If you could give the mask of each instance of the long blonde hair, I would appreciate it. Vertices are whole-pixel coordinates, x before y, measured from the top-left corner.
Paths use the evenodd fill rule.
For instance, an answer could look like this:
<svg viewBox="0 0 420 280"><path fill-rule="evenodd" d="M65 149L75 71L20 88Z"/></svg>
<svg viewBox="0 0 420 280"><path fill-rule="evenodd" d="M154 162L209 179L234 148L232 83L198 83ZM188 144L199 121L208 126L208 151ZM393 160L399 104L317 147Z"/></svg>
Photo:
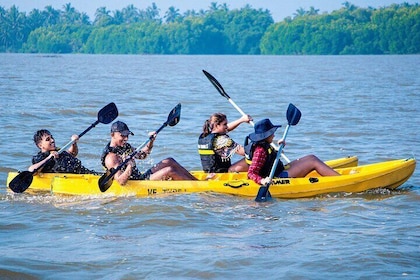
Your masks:
<svg viewBox="0 0 420 280"><path fill-rule="evenodd" d="M227 119L226 115L222 113L215 113L211 115L210 118L205 121L203 127L203 135L204 137L208 135L212 132L213 127L216 125L218 125Z"/></svg>

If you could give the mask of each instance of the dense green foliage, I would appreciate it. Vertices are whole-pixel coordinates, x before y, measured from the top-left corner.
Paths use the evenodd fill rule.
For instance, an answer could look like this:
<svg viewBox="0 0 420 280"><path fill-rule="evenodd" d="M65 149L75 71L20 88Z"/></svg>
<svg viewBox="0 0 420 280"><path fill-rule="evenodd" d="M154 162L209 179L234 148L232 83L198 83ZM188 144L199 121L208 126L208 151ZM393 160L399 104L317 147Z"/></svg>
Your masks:
<svg viewBox="0 0 420 280"><path fill-rule="evenodd" d="M266 54L330 54L334 55L341 54L420 54L420 8L418 4L414 5L405 4L399 5L394 4L386 8L378 9L368 8L364 9L356 7L346 2L342 8L329 14L318 15L317 11L299 13L293 19L287 18L283 21L270 26L261 41L261 53Z"/></svg>
<svg viewBox="0 0 420 280"><path fill-rule="evenodd" d="M104 7L98 8L92 23L86 14L78 12L70 3L63 6L63 10L57 10L48 5L44 10L34 9L28 14L19 11L15 5L6 10L0 6L0 52L60 53L125 54L416 54L420 53L420 8L418 4L412 5L406 3L377 9L371 8L359 8L346 1L339 10L328 13L319 14L312 6L308 12L300 8L293 17L288 17L275 24L269 10L255 9L248 5L240 9L229 10L226 4L219 5L213 1L208 10L195 11L190 10L181 15L176 7L170 7L163 17L159 17L159 10L155 4L145 10L140 10L131 5L112 13Z"/></svg>

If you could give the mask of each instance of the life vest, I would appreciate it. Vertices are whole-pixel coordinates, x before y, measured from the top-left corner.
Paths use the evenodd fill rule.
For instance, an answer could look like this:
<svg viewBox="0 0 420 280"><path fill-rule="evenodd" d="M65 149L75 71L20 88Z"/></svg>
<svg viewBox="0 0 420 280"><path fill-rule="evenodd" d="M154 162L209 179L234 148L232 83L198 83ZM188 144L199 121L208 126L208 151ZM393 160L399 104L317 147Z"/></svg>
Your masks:
<svg viewBox="0 0 420 280"><path fill-rule="evenodd" d="M104 149L102 154L101 159L102 166L106 169L105 160L106 156L110 153L114 153L118 155L121 159L128 156L134 152L136 150L128 143L127 143L122 147L110 147L110 142L109 142ZM132 172L129 179L132 180L142 180L143 178L142 174L135 165L132 170ZM126 169L127 165L121 168L122 173Z"/></svg>
<svg viewBox="0 0 420 280"><path fill-rule="evenodd" d="M213 145L215 137L219 135L215 133L211 133L204 137L202 133L198 140L198 152L200 156L203 171L210 173L221 173L228 172L229 167L231 166L231 162L230 158L226 158L222 159L214 150L214 145Z"/></svg>
<svg viewBox="0 0 420 280"><path fill-rule="evenodd" d="M245 157L246 162L250 165L252 162L252 158L256 147L258 146L262 147L267 151L268 157L263 167L260 171L260 175L261 177L265 177L269 176L277 155L277 151L273 149L269 143L265 141L254 142L250 140L248 136L247 136L244 143ZM279 159L279 162L276 169L275 176L279 174L285 169L283 164Z"/></svg>
<svg viewBox="0 0 420 280"><path fill-rule="evenodd" d="M80 160L72 155L66 151L62 151L64 152L60 153L58 159L54 158L47 163L42 167L42 172L47 173L65 173L86 174L98 174L96 171L90 170L83 166ZM37 155L33 156L32 161L33 164L37 163L43 160L49 156L51 152L39 152Z"/></svg>

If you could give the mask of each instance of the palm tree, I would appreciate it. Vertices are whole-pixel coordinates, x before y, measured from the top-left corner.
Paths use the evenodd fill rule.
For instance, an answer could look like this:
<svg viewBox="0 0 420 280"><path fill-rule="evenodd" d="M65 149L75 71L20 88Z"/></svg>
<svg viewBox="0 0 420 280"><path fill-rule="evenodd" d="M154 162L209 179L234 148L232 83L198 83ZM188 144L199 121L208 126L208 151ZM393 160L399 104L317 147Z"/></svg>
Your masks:
<svg viewBox="0 0 420 280"><path fill-rule="evenodd" d="M71 3L65 3L67 4L63 5L63 13L62 11L63 22L69 24L74 24L78 22L79 22L81 17L79 12L73 7L72 8Z"/></svg>
<svg viewBox="0 0 420 280"><path fill-rule="evenodd" d="M174 22L178 19L177 18L181 17L181 14L179 13L179 9L177 9L173 6L170 6L165 14L164 18L166 19L166 22Z"/></svg>
<svg viewBox="0 0 420 280"><path fill-rule="evenodd" d="M228 10L229 12L229 8L227 4L225 3L222 4L217 7L222 10L227 12ZM251 7L249 4L246 4L246 7L252 8Z"/></svg>
<svg viewBox="0 0 420 280"><path fill-rule="evenodd" d="M293 15L296 17L298 17L306 15L307 13L301 6L300 8L296 10L296 11Z"/></svg>
<svg viewBox="0 0 420 280"><path fill-rule="evenodd" d="M39 10L37 9L33 9L29 14L27 18L27 22L28 26L31 31L35 29L44 25L45 21L45 17L43 13Z"/></svg>
<svg viewBox="0 0 420 280"><path fill-rule="evenodd" d="M199 13L194 10L193 8L192 10L188 10L185 12L184 12L183 16L186 17L192 17L199 16Z"/></svg>
<svg viewBox="0 0 420 280"><path fill-rule="evenodd" d="M219 4L218 6L217 2L211 2L210 5L209 10L212 11L217 11L219 8Z"/></svg>
<svg viewBox="0 0 420 280"><path fill-rule="evenodd" d="M117 24L118 25L124 23L125 19L122 11L116 10L113 13L113 17L112 15L113 21L112 19L113 24Z"/></svg>
<svg viewBox="0 0 420 280"><path fill-rule="evenodd" d="M309 11L306 13L309 15L318 15L319 9L316 9L312 6L311 6Z"/></svg>
<svg viewBox="0 0 420 280"><path fill-rule="evenodd" d="M126 7L122 9L124 20L125 23L133 23L138 22L140 18L139 11L135 6L131 4Z"/></svg>
<svg viewBox="0 0 420 280"><path fill-rule="evenodd" d="M43 14L45 18L45 22L44 24L48 26L54 25L60 22L60 11L55 9L50 5L46 6L44 11L42 11Z"/></svg>
<svg viewBox="0 0 420 280"><path fill-rule="evenodd" d="M159 13L160 9L159 10L154 2L153 2L151 7L147 7L146 12L146 19L149 20L156 21L160 21L159 17Z"/></svg>
<svg viewBox="0 0 420 280"><path fill-rule="evenodd" d="M106 26L112 24L112 18L110 15L110 11L105 8L107 7L100 7L96 9L95 16L94 25L102 26Z"/></svg>
<svg viewBox="0 0 420 280"><path fill-rule="evenodd" d="M349 2L350 1L347 1L341 4L346 8L346 9L350 11L355 11L353 10L357 9L357 7Z"/></svg>
<svg viewBox="0 0 420 280"><path fill-rule="evenodd" d="M6 11L1 5L0 8L0 51L3 51L7 49L8 45L8 33L7 26L5 18L6 18Z"/></svg>
<svg viewBox="0 0 420 280"><path fill-rule="evenodd" d="M7 33L1 36L7 38L8 43L6 43L6 49L9 45L13 51L17 51L19 49L26 38L29 32L26 27L26 15L18 10L18 9L14 4L8 11L5 15L4 20L5 20Z"/></svg>
<svg viewBox="0 0 420 280"><path fill-rule="evenodd" d="M88 25L92 24L90 23L90 19L88 15L86 14L88 13L82 12L80 18L81 23L84 25Z"/></svg>

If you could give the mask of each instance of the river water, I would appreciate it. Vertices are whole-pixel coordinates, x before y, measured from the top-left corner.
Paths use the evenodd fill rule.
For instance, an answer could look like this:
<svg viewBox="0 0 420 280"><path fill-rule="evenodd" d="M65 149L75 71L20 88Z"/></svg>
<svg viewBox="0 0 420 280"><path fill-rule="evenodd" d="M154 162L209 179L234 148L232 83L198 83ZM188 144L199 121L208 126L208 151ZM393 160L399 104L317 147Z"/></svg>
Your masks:
<svg viewBox="0 0 420 280"><path fill-rule="evenodd" d="M280 200L264 204L256 204L253 199L209 193L146 198L120 198L68 197L28 193L14 194L6 189L7 172L26 169L37 150L32 141L33 132L45 127L52 132L59 146L69 142L71 134L79 134L95 121L98 110L110 102L115 102L119 110L119 120L125 121L135 134L129 141L136 147L147 139L147 133L160 127L176 103L182 103L181 121L175 127L166 127L158 136L151 158L138 164L145 168L165 157L172 156L191 171L201 168L195 144L203 123L213 112L224 112L231 121L241 116L231 104L219 94L202 73L203 68L216 77L233 100L256 120L268 117L275 123L286 125L285 112L290 101L303 112L300 123L290 129L285 152L291 159L307 154L315 154L325 160L356 154L361 164L420 155L418 129L420 122L420 56L160 56L0 54L1 135L0 190L0 278L25 279L228 279L329 279L418 279L420 275L420 176L418 168L408 182L395 191L378 190L356 194L332 194L308 199ZM88 168L100 170L100 154L109 137L109 125L99 124L79 140L79 157ZM230 135L239 142L253 129L244 123Z"/></svg>

